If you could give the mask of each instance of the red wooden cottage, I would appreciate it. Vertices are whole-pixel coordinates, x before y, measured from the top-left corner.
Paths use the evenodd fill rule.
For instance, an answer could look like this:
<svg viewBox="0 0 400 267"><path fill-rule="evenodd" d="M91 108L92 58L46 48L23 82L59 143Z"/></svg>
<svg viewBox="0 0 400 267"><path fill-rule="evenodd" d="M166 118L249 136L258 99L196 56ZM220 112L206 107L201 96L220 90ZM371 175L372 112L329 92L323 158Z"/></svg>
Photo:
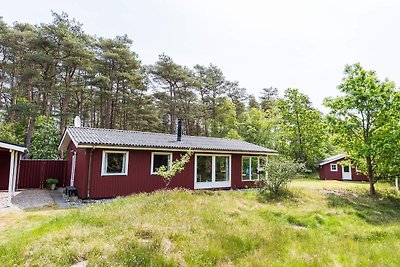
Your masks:
<svg viewBox="0 0 400 267"><path fill-rule="evenodd" d="M20 161L22 154L26 152L26 148L13 144L4 142L0 142L0 190L8 190L8 206L11 206L11 200L15 192L16 188L18 174Z"/></svg>
<svg viewBox="0 0 400 267"><path fill-rule="evenodd" d="M358 171L357 167L352 167L342 164L341 165L341 161L345 160L346 156L344 154L340 154L327 158L319 163L320 169L319 173L320 175L320 179L327 180L333 180L356 181L368 181L368 177Z"/></svg>
<svg viewBox="0 0 400 267"><path fill-rule="evenodd" d="M241 188L253 186L255 181L266 174L261 167L266 163L267 155L276 155L276 151L239 140L230 140L218 138L191 136L182 136L178 131L178 135L133 131L80 127L67 127L59 147L60 151L66 151L67 167L67 183L76 187L78 195L81 199L91 198L95 199L129 195L133 193L150 192L166 187L161 177L155 174L156 169L163 165L170 166L172 161L179 158L190 149L194 152L190 161L182 172L177 174L170 183L169 188L205 189L220 188Z"/></svg>

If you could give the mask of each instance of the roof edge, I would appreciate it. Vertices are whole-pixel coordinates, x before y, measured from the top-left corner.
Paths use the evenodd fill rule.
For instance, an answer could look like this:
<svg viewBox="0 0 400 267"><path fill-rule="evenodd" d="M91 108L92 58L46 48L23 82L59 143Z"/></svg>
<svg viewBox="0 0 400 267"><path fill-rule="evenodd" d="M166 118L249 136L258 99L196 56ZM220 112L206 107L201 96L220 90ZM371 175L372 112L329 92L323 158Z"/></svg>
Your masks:
<svg viewBox="0 0 400 267"><path fill-rule="evenodd" d="M0 141L0 147L7 149L13 150L24 153L26 150L27 152L27 148L17 145L8 143L6 142Z"/></svg>
<svg viewBox="0 0 400 267"><path fill-rule="evenodd" d="M337 157L331 159L326 161L321 161L319 164L319 166L322 166L336 161L346 158L346 155L337 155Z"/></svg>
<svg viewBox="0 0 400 267"><path fill-rule="evenodd" d="M131 150L151 150L166 151L164 150L173 151L178 151L191 150L195 152L204 152L208 153L212 152L221 153L247 154L256 154L261 155L259 154L268 155L276 155L280 154L275 150L271 151L252 151L234 150L230 150L208 149L203 149L183 148L185 147L179 148L160 147L144 146L128 146L112 145L90 144L86 143L84 144L80 144L76 147L79 148L89 148L108 149Z"/></svg>

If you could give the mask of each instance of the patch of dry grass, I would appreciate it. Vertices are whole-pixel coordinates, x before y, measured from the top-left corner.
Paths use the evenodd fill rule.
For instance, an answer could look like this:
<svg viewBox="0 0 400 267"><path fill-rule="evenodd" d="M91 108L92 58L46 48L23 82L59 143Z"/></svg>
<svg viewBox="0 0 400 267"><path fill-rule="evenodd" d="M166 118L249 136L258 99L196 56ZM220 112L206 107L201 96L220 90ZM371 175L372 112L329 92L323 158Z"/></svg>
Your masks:
<svg viewBox="0 0 400 267"><path fill-rule="evenodd" d="M260 202L256 191L172 191L138 195L95 206L68 210L40 210L10 215L0 232L0 265L70 266L77 262L85 261L91 266L273 266L291 265L295 266L348 265L400 266L400 213L400 199L395 195L384 193L378 198L371 198L363 194L368 190L368 184L361 184L303 180L293 182L290 187L292 197L272 202ZM385 184L379 189L386 190ZM333 191L341 194L329 194Z"/></svg>

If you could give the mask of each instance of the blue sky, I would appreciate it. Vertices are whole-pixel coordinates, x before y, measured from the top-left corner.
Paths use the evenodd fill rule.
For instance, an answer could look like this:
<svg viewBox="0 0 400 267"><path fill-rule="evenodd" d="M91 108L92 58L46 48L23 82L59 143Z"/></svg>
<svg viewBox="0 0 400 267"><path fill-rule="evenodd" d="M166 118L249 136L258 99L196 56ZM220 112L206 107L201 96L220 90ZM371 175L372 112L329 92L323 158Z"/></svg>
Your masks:
<svg viewBox="0 0 400 267"><path fill-rule="evenodd" d="M353 0L303 1L299 0L261 1L250 0L244 1L213 0L194 1L190 0L106 1L98 0L74 1L44 0L28 1L15 0L2 3L0 14L7 23L16 21L36 24L51 21L51 10L58 12L64 11L82 23L86 32L105 37L127 34L134 41L132 49L137 53L144 64L153 64L157 59L159 54L165 53L173 58L177 63L189 66L212 63L220 67L228 80L236 80L251 93L257 96L259 91L264 87L274 86L278 88L281 94L287 87L293 87L308 95L315 106L325 111L321 105L324 97L338 95L336 87L342 81L344 64L359 62L366 68L376 70L380 78L388 78L396 82L400 80L399 64L400 60L400 37L398 33L400 24L400 1L386 0Z"/></svg>

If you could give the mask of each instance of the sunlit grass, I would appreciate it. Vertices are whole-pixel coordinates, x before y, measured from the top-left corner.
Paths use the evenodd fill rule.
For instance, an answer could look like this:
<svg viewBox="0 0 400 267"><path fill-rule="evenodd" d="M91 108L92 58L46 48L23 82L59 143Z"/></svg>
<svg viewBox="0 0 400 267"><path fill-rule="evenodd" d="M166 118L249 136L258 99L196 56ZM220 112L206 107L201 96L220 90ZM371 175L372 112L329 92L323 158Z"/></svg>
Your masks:
<svg viewBox="0 0 400 267"><path fill-rule="evenodd" d="M0 266L24 265L49 266L67 266L85 260L91 266L186 266L287 266L330 266L334 265L353 266L400 266L400 198L391 192L385 184L378 186L380 195L374 199L368 196L368 184L304 180L296 180L290 186L290 196L274 201L260 201L256 191L172 191L138 195L95 206L69 210L38 210L15 214L0 215L0 219L9 218L0 230Z"/></svg>

